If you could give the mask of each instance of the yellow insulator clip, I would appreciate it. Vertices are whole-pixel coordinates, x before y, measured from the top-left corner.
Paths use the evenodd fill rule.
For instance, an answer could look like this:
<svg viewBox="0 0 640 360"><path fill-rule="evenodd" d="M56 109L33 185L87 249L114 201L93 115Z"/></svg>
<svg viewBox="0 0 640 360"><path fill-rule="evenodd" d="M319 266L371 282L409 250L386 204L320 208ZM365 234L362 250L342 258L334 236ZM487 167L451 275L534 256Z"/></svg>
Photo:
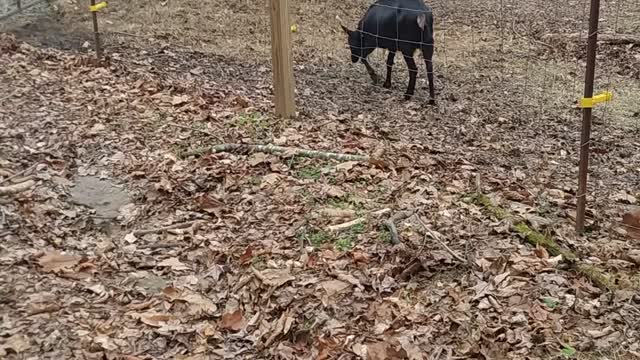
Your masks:
<svg viewBox="0 0 640 360"><path fill-rule="evenodd" d="M610 91L605 91L601 93L592 97L593 98L582 98L580 102L580 107L583 108L591 108L596 104L606 102L608 102L612 100L613 95Z"/></svg>
<svg viewBox="0 0 640 360"><path fill-rule="evenodd" d="M89 7L89 10L92 12L96 12L106 7L107 7L107 2L105 1L98 3Z"/></svg>

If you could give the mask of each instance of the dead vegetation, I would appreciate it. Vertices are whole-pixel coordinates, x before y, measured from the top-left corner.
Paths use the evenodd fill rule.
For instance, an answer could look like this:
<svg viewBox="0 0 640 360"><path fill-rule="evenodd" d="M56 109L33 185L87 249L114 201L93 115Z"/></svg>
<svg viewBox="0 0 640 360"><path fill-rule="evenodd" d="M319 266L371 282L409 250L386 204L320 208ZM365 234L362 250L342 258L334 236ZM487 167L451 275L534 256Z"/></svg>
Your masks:
<svg viewBox="0 0 640 360"><path fill-rule="evenodd" d="M578 238L573 232L579 130L575 99L580 92L581 60L577 43L545 42L540 23L551 33L574 33L580 17L578 2L569 1L552 14L536 11L540 24L526 19L529 4L504 1L502 18L496 3L434 3L441 16L438 59L439 107L430 109L422 99L407 103L400 101L406 78L398 65L391 93L369 85L363 69L351 67L338 28L327 27L336 15L355 22L366 3L306 1L294 2L299 119L274 119L272 114L266 9L254 2L135 2L113 1L101 17L110 61L97 65L89 55L37 46L37 38L51 40L56 32L25 34L21 20L0 32L0 298L0 358L174 359L243 358L375 359L528 358L631 359L640 355L639 239L640 155L637 121L637 46L604 44L599 84L615 86L616 102L597 112L589 193L588 234ZM76 2L61 3L62 21L82 30L88 17ZM625 33L637 33L637 16L619 15L618 28ZM612 30L616 12L605 6L603 28ZM491 202L477 200L477 193L492 194ZM631 2L623 2L622 11L635 14ZM517 19L512 25L499 19Z"/></svg>

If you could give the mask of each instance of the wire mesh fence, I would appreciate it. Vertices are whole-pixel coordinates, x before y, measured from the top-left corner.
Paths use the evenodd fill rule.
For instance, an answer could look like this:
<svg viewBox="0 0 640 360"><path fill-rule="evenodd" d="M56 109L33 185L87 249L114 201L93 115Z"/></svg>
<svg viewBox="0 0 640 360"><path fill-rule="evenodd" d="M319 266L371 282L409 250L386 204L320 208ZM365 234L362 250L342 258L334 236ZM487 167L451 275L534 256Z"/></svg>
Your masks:
<svg viewBox="0 0 640 360"><path fill-rule="evenodd" d="M565 166L552 170L576 180L564 186L575 194L581 113L578 105L584 85L589 13L589 0L548 1L491 0L480 2L464 0L438 0L427 2L431 10L416 12L433 15L433 43L423 38L400 39L409 15L417 10L397 1L374 2L370 0L343 2L312 0L290 1L291 51L293 55L296 99L299 111L317 111L336 117L349 112L356 105L363 111L400 106L409 107L420 120L420 127L429 127L429 122L440 121L468 134L454 139L464 146L476 141L541 137L540 143L523 146L524 153L511 143L512 162L534 162L540 171L546 171L547 154L559 154ZM115 0L97 15L108 55L115 36L127 36L143 44L167 42L235 59L240 62L255 64L259 74L268 76L272 44L269 7L258 1L152 1L128 2ZM640 4L629 0L607 0L602 3L595 85L596 92L611 91L615 100L594 108L594 129L591 145L593 149L590 187L587 196L590 204L604 207L613 194L638 181L638 172L622 171L612 164L618 133L640 131L640 118L637 99L640 95L640 20ZM361 60L352 64L353 49L341 24L354 32L367 10L376 9L392 14L385 24L378 15L359 35L375 41L355 50L368 52L369 71ZM415 45L414 59L417 71L415 91L410 102L404 102L411 75L403 56L395 56L390 84L386 79L389 49L378 49L382 42ZM428 71L421 50L433 44L434 53L432 58L436 106L430 106ZM86 26L86 34L91 34L91 14L87 0L73 2ZM391 32L380 35L380 25L391 26ZM627 162L638 161L636 154L622 158ZM414 29L425 29L414 16ZM373 83L371 73L375 73L378 81Z"/></svg>

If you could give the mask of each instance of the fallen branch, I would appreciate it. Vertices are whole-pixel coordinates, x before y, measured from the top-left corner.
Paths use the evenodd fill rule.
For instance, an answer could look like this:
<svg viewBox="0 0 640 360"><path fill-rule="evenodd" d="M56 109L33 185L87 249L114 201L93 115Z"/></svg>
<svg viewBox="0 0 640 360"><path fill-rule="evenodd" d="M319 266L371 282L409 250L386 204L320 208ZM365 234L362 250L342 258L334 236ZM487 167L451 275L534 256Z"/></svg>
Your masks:
<svg viewBox="0 0 640 360"><path fill-rule="evenodd" d="M28 168L17 173L1 181L0 180L0 184L2 184L6 182L8 182L30 171L36 167L37 165L36 163Z"/></svg>
<svg viewBox="0 0 640 360"><path fill-rule="evenodd" d="M198 222L199 221L191 221L189 222L179 223L171 225L164 227L149 229L142 230L138 230L133 232L133 235L137 237L143 236L148 234L159 233L165 232L171 230L188 228L192 226Z"/></svg>
<svg viewBox="0 0 640 360"><path fill-rule="evenodd" d="M409 279L410 277L419 272L424 268L421 261L414 259L413 261L408 264L410 265L406 267L398 277L401 281L405 281Z"/></svg>
<svg viewBox="0 0 640 360"><path fill-rule="evenodd" d="M562 247L551 238L541 233L530 228L523 220L511 215L504 209L492 202L490 198L482 194L476 194L475 199L476 203L483 206L494 216L500 220L508 221L512 230L524 237L527 242L534 246L544 247L553 256L562 255L563 261L569 265L579 274L590 280L593 284L602 289L611 291L616 289L619 282L615 275L607 273L606 271L595 266L581 262L578 256L569 250ZM637 285L631 284L632 288Z"/></svg>
<svg viewBox="0 0 640 360"><path fill-rule="evenodd" d="M640 45L640 36L635 35L631 34L616 34L598 33L598 42L605 43L613 45L627 45L629 44ZM543 36L543 39L561 40L565 39L587 41L588 37L587 34L574 33L568 34L562 34L555 33L551 34L547 34Z"/></svg>
<svg viewBox="0 0 640 360"><path fill-rule="evenodd" d="M345 223L329 226L328 229L330 231L339 231L347 229L367 221L369 216L378 216L386 214L391 212L391 209L385 208L380 210L369 213L365 216L361 217Z"/></svg>
<svg viewBox="0 0 640 360"><path fill-rule="evenodd" d="M467 260L455 252L449 247L440 239L440 235L435 232L427 227L427 226L417 213L415 217L418 221L427 234L437 242L448 252L456 259L464 264L468 264Z"/></svg>
<svg viewBox="0 0 640 360"><path fill-rule="evenodd" d="M221 144L212 146L201 148L186 152L181 157L196 156L200 156L208 153L231 152L244 152L248 151L255 152L262 152L272 154L283 154L289 156L299 156L312 158L329 159L333 159L343 161L361 161L363 162L370 161L370 157L363 155L357 155L326 152L271 145L230 144Z"/></svg>
<svg viewBox="0 0 640 360"><path fill-rule="evenodd" d="M399 212L383 222L383 223L387 228L389 230L391 243L395 245L400 244L399 234L395 225L395 222L400 220L405 219L411 216L415 213L415 210L411 210L409 211L405 211Z"/></svg>
<svg viewBox="0 0 640 360"><path fill-rule="evenodd" d="M7 186L1 187L0 188L0 195L6 195L19 193L27 190L33 186L37 183L33 180L29 180L24 182Z"/></svg>

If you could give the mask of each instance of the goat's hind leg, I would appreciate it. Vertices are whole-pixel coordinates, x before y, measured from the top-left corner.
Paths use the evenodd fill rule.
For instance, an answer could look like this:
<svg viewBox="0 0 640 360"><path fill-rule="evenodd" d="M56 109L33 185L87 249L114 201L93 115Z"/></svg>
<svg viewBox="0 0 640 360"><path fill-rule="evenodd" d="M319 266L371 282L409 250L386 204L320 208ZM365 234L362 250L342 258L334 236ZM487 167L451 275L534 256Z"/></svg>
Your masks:
<svg viewBox="0 0 640 360"><path fill-rule="evenodd" d="M412 54L410 55L403 53L409 72L409 82L404 98L409 101L414 94L417 75L418 69Z"/></svg>
<svg viewBox="0 0 640 360"><path fill-rule="evenodd" d="M434 49L433 44L429 44L431 45L426 45L422 47L422 51L427 71L427 76L429 89L429 93L430 97L429 104L435 105L435 94L434 85L433 62L433 57Z"/></svg>

